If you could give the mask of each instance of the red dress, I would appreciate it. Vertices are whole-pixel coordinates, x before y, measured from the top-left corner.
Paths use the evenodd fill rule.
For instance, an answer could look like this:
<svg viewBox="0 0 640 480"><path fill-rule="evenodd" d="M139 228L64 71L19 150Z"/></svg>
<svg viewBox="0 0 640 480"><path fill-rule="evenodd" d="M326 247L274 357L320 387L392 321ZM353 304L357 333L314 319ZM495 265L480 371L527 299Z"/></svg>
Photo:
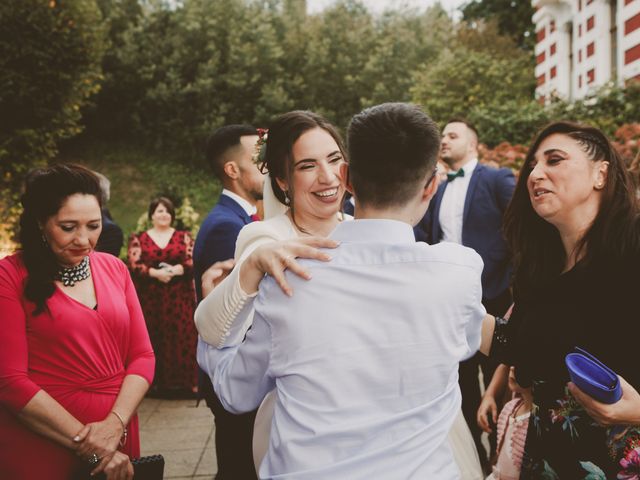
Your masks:
<svg viewBox="0 0 640 480"><path fill-rule="evenodd" d="M90 256L91 275L97 300L97 309L92 309L73 299L57 288L46 302L46 310L33 316L35 305L24 298L23 286L27 273L21 259L21 253L0 260L0 394L0 478L16 480L48 479L67 480L87 465L70 450L32 431L18 421L16 416L40 389L44 390L82 423L101 421L109 414L126 375L137 374L151 383L154 369L154 357L135 289L124 263L112 255L94 252ZM134 414L128 426L129 436L121 450L132 458L140 455L138 421Z"/></svg>
<svg viewBox="0 0 640 480"><path fill-rule="evenodd" d="M131 236L128 251L128 261L141 303L157 361L154 385L161 393L173 392L178 393L192 392L197 384L197 367L196 360L197 332L193 318L196 300L193 276L193 241L188 232L175 230L165 248L160 248L146 232ZM149 268L157 268L162 261L171 265L181 264L185 270L183 275L174 277L166 284L148 276Z"/></svg>

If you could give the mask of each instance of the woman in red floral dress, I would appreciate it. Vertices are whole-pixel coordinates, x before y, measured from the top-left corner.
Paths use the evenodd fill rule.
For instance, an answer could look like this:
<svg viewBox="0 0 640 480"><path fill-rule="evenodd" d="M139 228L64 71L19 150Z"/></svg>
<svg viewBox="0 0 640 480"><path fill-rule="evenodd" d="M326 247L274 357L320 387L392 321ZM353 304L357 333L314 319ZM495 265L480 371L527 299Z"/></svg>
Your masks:
<svg viewBox="0 0 640 480"><path fill-rule="evenodd" d="M197 383L196 353L197 333L193 319L195 304L195 292L192 272L193 266L192 254L193 241L188 232L174 229L172 225L175 218L175 210L171 201L163 196L151 201L149 209L149 218L154 226L141 234L133 234L130 239L128 250L128 264L132 273L156 357L156 373L153 387L158 394L171 396L189 394L195 391Z"/></svg>

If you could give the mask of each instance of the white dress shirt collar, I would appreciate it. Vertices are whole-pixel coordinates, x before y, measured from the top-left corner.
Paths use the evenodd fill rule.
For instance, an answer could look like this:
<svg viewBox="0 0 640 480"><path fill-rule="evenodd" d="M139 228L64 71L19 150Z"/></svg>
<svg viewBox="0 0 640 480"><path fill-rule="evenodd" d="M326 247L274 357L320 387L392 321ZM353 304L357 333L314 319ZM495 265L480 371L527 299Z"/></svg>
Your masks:
<svg viewBox="0 0 640 480"><path fill-rule="evenodd" d="M221 194L229 197L235 201L244 209L248 216L253 215L257 213L257 207L248 202L247 200L225 188L222 190Z"/></svg>
<svg viewBox="0 0 640 480"><path fill-rule="evenodd" d="M408 224L400 221L387 219L357 219L347 222L341 222L329 236L333 239L339 241L357 242L398 244L415 243L415 236L412 227Z"/></svg>
<svg viewBox="0 0 640 480"><path fill-rule="evenodd" d="M478 164L478 160L477 158L473 158L473 159L469 161L464 165L460 168L464 171L465 176L470 176L477 165Z"/></svg>

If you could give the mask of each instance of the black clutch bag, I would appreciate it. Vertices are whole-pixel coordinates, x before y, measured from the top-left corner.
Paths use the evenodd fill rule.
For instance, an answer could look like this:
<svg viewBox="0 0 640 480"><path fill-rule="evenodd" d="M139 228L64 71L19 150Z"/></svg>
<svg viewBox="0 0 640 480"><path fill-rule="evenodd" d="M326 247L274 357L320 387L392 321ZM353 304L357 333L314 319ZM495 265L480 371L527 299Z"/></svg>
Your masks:
<svg viewBox="0 0 640 480"><path fill-rule="evenodd" d="M164 467L165 463L163 455L157 454L159 455L154 455L131 459L134 470L134 480L162 480L164 475ZM93 468L88 466L84 474L76 478L79 480L105 480L106 476L102 473L92 477L90 473Z"/></svg>
<svg viewBox="0 0 640 480"><path fill-rule="evenodd" d="M156 455L147 456L130 460L134 468L134 480L163 480L165 462L164 458L160 453Z"/></svg>

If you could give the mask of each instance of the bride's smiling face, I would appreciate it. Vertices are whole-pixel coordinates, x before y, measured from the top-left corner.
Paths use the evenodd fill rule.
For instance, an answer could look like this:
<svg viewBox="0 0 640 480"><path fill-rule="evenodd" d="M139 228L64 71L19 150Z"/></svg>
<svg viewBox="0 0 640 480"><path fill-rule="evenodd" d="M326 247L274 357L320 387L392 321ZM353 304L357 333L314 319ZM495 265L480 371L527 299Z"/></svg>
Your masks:
<svg viewBox="0 0 640 480"><path fill-rule="evenodd" d="M321 128L315 128L304 132L292 146L292 156L293 166L291 178L291 189L288 182L277 180L282 190L293 191L293 202L296 214L325 219L334 216L340 209L343 196L345 191L344 182L340 172L340 167L344 162L343 154L335 140L328 132Z"/></svg>

